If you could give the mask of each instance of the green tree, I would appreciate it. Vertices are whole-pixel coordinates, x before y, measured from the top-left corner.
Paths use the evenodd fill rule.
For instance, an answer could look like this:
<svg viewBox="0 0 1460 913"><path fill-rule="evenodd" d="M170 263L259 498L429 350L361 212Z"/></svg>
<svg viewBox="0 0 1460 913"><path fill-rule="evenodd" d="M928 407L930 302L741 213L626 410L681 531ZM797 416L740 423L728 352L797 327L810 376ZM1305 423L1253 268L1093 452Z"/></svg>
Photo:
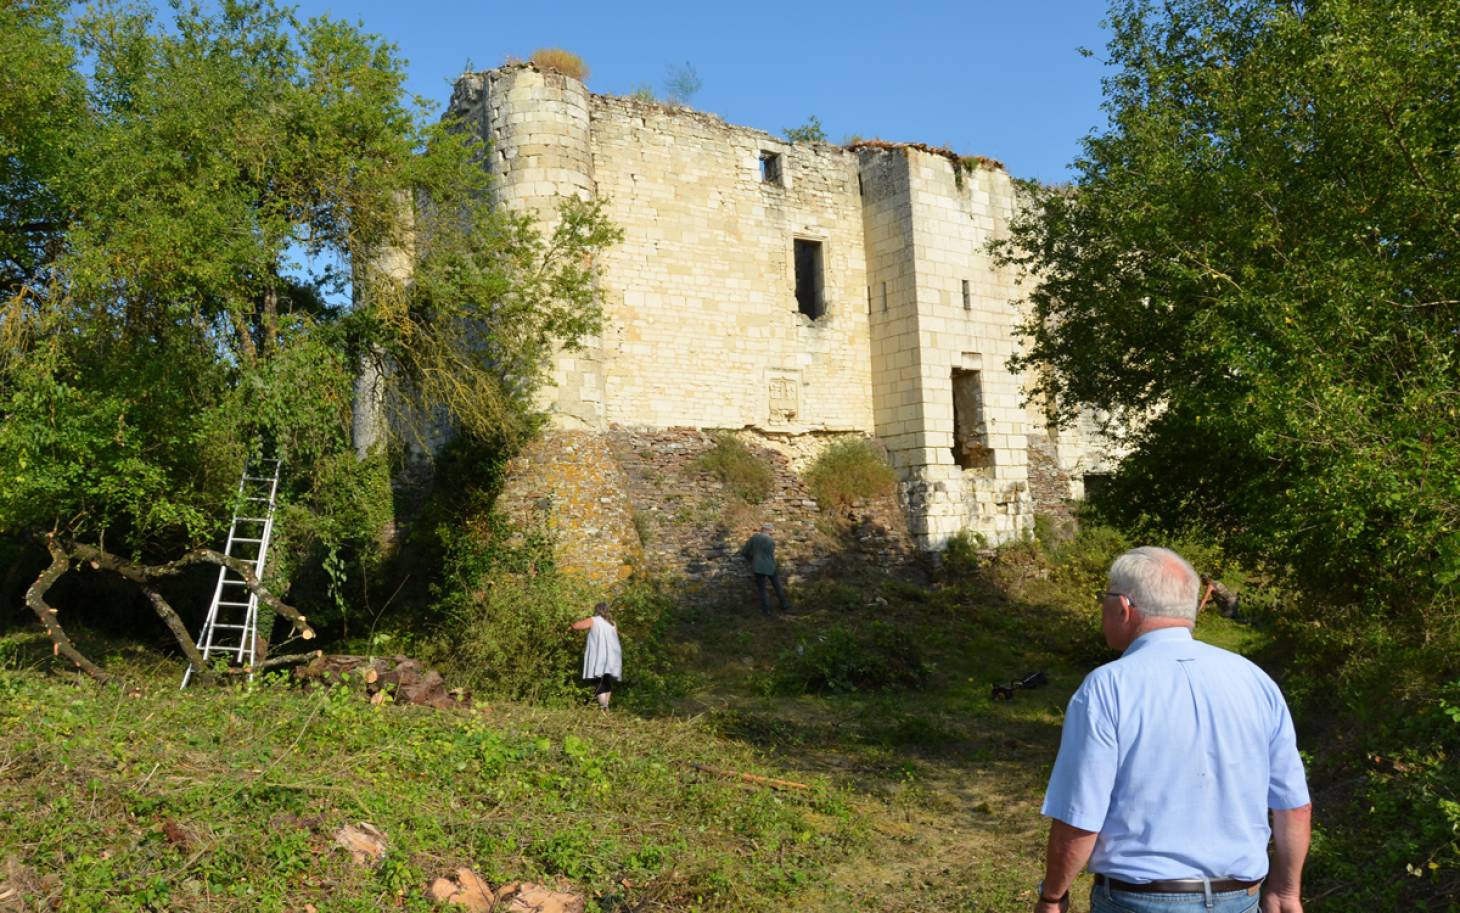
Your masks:
<svg viewBox="0 0 1460 913"><path fill-rule="evenodd" d="M1067 418L1080 406L1107 409L1136 445L1100 501L1117 518L1178 532L1196 527L1297 585L1268 618L1292 661L1285 681L1314 752L1315 796L1328 805L1352 799L1323 820L1309 872L1328 909L1443 909L1456 894L1460 729L1448 714L1460 675L1460 274L1460 5L1419 0L1171 0L1165 3L1118 2L1111 11L1110 77L1104 83L1109 127L1086 139L1071 188L1025 185L1027 204L1000 253L1032 278L1023 365L1045 403Z"/></svg>
<svg viewBox="0 0 1460 913"><path fill-rule="evenodd" d="M512 437L531 426L529 399L558 345L571 345L598 326L591 257L618 237L596 206L570 201L547 237L528 218L490 208L480 145L405 96L402 63L391 45L325 17L303 21L269 1L225 0L214 13L183 5L166 24L145 10L101 4L74 16L64 2L5 4L0 30L18 39L16 63L0 75L0 179L8 192L0 210L0 256L6 301L0 343L0 532L8 537L41 536L61 572L87 543L131 567L216 540L243 457L262 446L289 466L289 541L280 558L369 547L391 507L381 452L360 463L351 448L352 385L361 364L372 364L392 402L410 403L478 438ZM306 278L299 254L334 267ZM291 560L279 561L277 584L286 584Z"/></svg>
<svg viewBox="0 0 1460 913"><path fill-rule="evenodd" d="M787 142L794 143L807 143L814 142L823 143L827 141L827 137L819 118L814 114L809 116L806 122L799 126L785 129L783 133Z"/></svg>
<svg viewBox="0 0 1460 913"><path fill-rule="evenodd" d="M1373 611L1402 616L1453 598L1460 569L1460 318L1460 69L1460 6L1402 0L1336 0L1312 4L1179 0L1159 5L1131 0L1112 8L1111 76L1104 81L1109 128L1086 139L1072 188L1024 185L1028 202L1001 254L1039 280L1029 296L1025 366L1046 402L1066 418L1083 405L1104 409L1131 430L1136 448L1111 492L1128 514L1161 517L1171 527L1199 522L1235 547L1292 569L1311 590L1368 601Z"/></svg>

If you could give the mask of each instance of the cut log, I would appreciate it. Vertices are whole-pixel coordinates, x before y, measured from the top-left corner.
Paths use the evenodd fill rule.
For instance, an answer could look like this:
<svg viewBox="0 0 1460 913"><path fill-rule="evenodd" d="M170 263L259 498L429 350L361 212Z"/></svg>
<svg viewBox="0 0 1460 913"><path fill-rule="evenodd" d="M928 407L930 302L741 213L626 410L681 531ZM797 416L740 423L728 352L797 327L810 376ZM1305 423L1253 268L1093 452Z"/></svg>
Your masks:
<svg viewBox="0 0 1460 913"><path fill-rule="evenodd" d="M358 688L375 704L382 703L388 695L398 702L417 704L441 709L468 704L471 696L465 689L448 689L444 678L436 671L423 668L418 661L404 656L374 657L347 655L321 655L293 672L297 681L331 686L341 684Z"/></svg>

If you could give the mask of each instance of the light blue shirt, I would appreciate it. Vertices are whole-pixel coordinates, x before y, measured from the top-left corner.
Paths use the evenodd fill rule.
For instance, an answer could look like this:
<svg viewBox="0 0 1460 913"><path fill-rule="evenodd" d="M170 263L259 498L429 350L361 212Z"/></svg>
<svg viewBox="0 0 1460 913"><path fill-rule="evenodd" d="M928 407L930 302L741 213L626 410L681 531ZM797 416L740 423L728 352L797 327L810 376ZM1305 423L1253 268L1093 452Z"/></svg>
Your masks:
<svg viewBox="0 0 1460 913"><path fill-rule="evenodd" d="M1098 835L1088 869L1113 878L1133 882L1200 877L1258 880L1267 874L1268 809L1298 808L1310 801L1289 711L1278 687L1261 669L1241 656L1195 641L1186 627L1150 631L1133 642L1119 659L1091 672L1069 702L1060 747L1041 813Z"/></svg>

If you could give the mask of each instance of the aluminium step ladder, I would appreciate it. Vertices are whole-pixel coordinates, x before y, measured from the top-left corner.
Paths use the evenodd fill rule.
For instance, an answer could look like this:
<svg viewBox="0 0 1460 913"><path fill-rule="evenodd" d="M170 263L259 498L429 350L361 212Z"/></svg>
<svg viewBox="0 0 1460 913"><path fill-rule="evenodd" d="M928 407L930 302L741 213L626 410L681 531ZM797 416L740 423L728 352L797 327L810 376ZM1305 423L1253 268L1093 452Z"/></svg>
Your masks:
<svg viewBox="0 0 1460 913"><path fill-rule="evenodd" d="M226 566L220 566L215 588L198 641L199 651L205 661L215 656L228 656L231 664L252 667L256 660L258 617L258 598L238 573ZM246 463L240 482L231 526L223 553L250 566L255 577L262 580L273 531L281 464L279 459L266 459L252 465ZM190 664L182 680L181 688L187 687L194 669Z"/></svg>

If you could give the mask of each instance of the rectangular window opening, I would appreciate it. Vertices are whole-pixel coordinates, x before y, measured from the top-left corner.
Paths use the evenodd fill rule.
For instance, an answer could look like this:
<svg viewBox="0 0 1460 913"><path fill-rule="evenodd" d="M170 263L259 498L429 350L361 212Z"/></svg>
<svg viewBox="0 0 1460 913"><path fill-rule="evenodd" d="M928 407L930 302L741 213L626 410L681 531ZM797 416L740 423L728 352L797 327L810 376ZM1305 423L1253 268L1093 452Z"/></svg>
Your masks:
<svg viewBox="0 0 1460 913"><path fill-rule="evenodd" d="M954 421L954 438L952 450L955 463L964 470L976 470L988 473L994 469L994 451L987 446L987 430L980 371L954 368L951 375Z"/></svg>
<svg viewBox="0 0 1460 913"><path fill-rule="evenodd" d="M874 310L873 303L873 291L870 285L867 288L867 306L868 310L867 312L869 316L873 314Z"/></svg>
<svg viewBox="0 0 1460 913"><path fill-rule="evenodd" d="M777 153L769 151L761 151L759 159L761 178L763 182L779 185L782 183L782 171L781 156Z"/></svg>
<svg viewBox="0 0 1460 913"><path fill-rule="evenodd" d="M885 314L888 310L888 290L886 282L881 282L881 298L882 310Z"/></svg>
<svg viewBox="0 0 1460 913"><path fill-rule="evenodd" d="M964 279L961 283L963 309L967 311L971 310L971 297L970 280Z"/></svg>
<svg viewBox="0 0 1460 913"><path fill-rule="evenodd" d="M825 311L822 246L819 241L793 239L795 270L795 293L799 312L815 320L824 315Z"/></svg>

